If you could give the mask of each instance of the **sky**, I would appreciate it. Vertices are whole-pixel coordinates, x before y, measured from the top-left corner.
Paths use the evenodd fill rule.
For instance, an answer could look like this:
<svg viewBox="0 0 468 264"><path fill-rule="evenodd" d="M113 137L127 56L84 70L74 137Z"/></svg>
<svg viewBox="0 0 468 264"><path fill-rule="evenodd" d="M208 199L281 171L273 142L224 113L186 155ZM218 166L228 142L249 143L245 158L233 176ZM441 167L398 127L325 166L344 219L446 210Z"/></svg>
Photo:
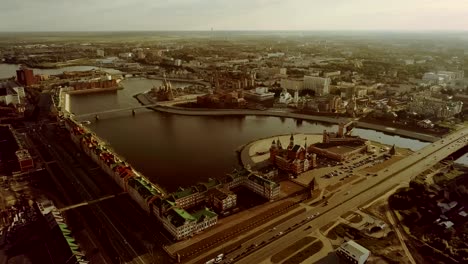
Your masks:
<svg viewBox="0 0 468 264"><path fill-rule="evenodd" d="M138 31L155 30L234 30L405 30L468 30L468 0L0 0L0 31L123 31L134 30Z"/></svg>

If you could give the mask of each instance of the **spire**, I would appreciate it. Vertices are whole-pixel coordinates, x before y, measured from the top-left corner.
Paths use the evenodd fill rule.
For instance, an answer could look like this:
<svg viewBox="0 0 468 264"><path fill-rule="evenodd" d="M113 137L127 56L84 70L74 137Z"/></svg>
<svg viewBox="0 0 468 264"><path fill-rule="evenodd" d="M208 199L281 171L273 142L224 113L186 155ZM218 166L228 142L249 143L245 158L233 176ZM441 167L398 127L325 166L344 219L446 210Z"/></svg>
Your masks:
<svg viewBox="0 0 468 264"><path fill-rule="evenodd" d="M307 137L305 137L305 142L304 147L307 151Z"/></svg>

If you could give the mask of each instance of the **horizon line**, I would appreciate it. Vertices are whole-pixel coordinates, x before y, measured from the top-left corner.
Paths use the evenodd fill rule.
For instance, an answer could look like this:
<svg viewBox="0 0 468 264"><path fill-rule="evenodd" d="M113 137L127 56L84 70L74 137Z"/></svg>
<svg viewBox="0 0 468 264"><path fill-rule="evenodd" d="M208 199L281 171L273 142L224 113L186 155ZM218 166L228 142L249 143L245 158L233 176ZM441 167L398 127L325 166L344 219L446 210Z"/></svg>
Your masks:
<svg viewBox="0 0 468 264"><path fill-rule="evenodd" d="M468 29L202 29L198 30L192 29L174 29L152 30L136 30L132 29L122 30L108 30L102 29L104 30L37 30L39 31L32 30L28 30L4 31L0 30L0 33L69 33L82 33L105 32L468 32Z"/></svg>

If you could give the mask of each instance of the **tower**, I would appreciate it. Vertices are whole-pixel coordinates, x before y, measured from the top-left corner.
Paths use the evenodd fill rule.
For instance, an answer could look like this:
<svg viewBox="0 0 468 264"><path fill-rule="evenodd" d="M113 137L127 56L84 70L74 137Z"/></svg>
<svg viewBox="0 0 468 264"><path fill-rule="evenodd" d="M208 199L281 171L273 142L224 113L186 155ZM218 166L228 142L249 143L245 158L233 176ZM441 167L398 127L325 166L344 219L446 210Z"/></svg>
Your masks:
<svg viewBox="0 0 468 264"><path fill-rule="evenodd" d="M282 145L280 141L278 137L276 144L277 148L280 150L284 149L282 147Z"/></svg>
<svg viewBox="0 0 468 264"><path fill-rule="evenodd" d="M273 139L269 152L270 150L270 160L274 165L276 157L276 156L278 152L278 148L277 145Z"/></svg>
<svg viewBox="0 0 468 264"><path fill-rule="evenodd" d="M294 145L294 137L292 133L290 137L290 142L288 148L288 149L292 149Z"/></svg>

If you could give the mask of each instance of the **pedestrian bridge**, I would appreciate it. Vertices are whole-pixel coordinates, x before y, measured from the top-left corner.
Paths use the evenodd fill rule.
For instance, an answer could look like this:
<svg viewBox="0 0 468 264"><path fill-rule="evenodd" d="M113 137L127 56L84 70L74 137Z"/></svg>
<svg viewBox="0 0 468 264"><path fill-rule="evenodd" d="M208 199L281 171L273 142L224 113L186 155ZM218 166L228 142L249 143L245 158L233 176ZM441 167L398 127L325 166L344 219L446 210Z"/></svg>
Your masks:
<svg viewBox="0 0 468 264"><path fill-rule="evenodd" d="M130 111L134 114L135 112L133 111L140 109L159 106L158 105L160 104L149 104L147 105L137 106L125 108L115 109L101 111L97 112L86 113L84 114L74 115L72 116L76 119L80 119L92 117L99 118L99 115L106 114L121 112L130 112Z"/></svg>

